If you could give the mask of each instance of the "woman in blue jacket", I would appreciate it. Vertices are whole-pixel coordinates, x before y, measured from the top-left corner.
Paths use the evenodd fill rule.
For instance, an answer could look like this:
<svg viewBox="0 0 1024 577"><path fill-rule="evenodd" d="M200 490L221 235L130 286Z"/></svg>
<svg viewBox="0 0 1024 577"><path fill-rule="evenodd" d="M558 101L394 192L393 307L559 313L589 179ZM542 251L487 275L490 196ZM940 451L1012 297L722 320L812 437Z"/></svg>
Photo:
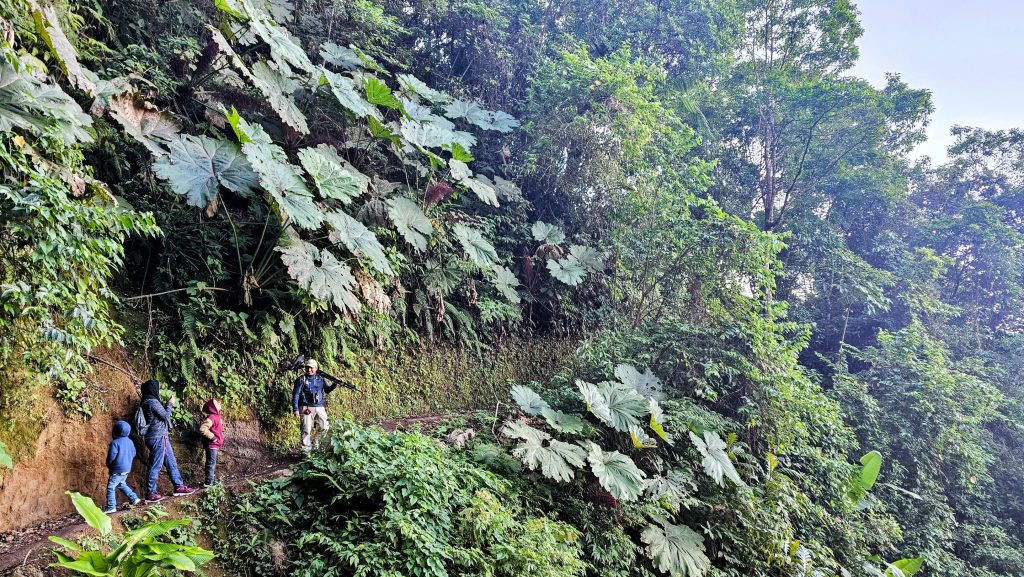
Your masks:
<svg viewBox="0 0 1024 577"><path fill-rule="evenodd" d="M145 442L149 451L148 472L147 502L152 503L165 499L157 491L157 482L161 468L166 464L168 473L174 486L173 496L187 495L196 491L183 483L169 439L169 431L171 424L171 416L176 400L173 395L165 405L160 403L158 381L152 379L142 384L142 409L148 428L145 434Z"/></svg>

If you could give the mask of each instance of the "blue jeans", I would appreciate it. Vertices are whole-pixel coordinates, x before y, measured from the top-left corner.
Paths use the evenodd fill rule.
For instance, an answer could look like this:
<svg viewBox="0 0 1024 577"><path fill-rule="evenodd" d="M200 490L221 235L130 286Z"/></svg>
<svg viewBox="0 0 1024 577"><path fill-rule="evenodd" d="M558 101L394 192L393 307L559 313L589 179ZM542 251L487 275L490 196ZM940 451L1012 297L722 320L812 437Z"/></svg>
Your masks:
<svg viewBox="0 0 1024 577"><path fill-rule="evenodd" d="M158 477L161 469L165 463L169 475L175 488L184 486L168 436L165 435L154 439L146 439L146 443L149 450L149 462L147 495L156 493Z"/></svg>
<svg viewBox="0 0 1024 577"><path fill-rule="evenodd" d="M211 485L215 483L215 472L218 455L218 449L214 448L206 448L206 484Z"/></svg>
<svg viewBox="0 0 1024 577"><path fill-rule="evenodd" d="M107 506L106 511L111 511L116 510L117 506L116 495L116 490L120 489L129 500L130 503L133 503L139 499L126 482L130 472L111 474L107 486Z"/></svg>

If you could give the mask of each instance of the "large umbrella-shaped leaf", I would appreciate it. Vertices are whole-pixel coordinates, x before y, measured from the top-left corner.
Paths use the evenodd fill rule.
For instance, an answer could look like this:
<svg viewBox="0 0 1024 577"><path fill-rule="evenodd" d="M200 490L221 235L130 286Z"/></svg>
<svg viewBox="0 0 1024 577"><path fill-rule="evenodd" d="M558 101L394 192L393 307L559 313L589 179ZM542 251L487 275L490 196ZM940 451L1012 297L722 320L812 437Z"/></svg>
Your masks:
<svg viewBox="0 0 1024 577"><path fill-rule="evenodd" d="M74 86L90 94L94 93L96 86L78 60L78 54L61 27L56 9L49 5L41 5L34 1L30 4L33 8L33 16L35 20L37 30L45 41L50 47L68 78Z"/></svg>
<svg viewBox="0 0 1024 577"><path fill-rule="evenodd" d="M574 260L566 258L567 259L551 259L547 261L546 266L553 277L570 286L576 286L580 284L586 275L586 271L583 266Z"/></svg>
<svg viewBox="0 0 1024 577"><path fill-rule="evenodd" d="M414 76L407 74L400 74L397 78L400 83L405 89L418 95L435 104L443 104L451 101L453 99L446 94L431 88L425 83Z"/></svg>
<svg viewBox="0 0 1024 577"><path fill-rule="evenodd" d="M549 405L534 391L530 388L522 385L517 385L512 387L510 392L511 396L524 413L531 416L539 416L544 408L549 408Z"/></svg>
<svg viewBox="0 0 1024 577"><path fill-rule="evenodd" d="M620 382L608 381L595 385L577 380L577 385L590 412L607 425L621 432L629 432L631 427L637 427L641 424L639 418L647 412L647 400L638 393L631 387Z"/></svg>
<svg viewBox="0 0 1024 577"><path fill-rule="evenodd" d="M616 377L623 383L634 388L643 396L656 398L660 400L663 397L660 380L654 375L650 368L645 369L645 372L641 373L632 365L628 364L621 364L616 366L614 373Z"/></svg>
<svg viewBox="0 0 1024 577"><path fill-rule="evenodd" d="M603 271L605 267L603 254L591 247L579 245L571 245L569 259L574 260L585 268L589 272L599 272Z"/></svg>
<svg viewBox="0 0 1024 577"><path fill-rule="evenodd" d="M495 265L492 270L493 274L492 282L498 291L513 304L519 304L521 300L515 288L520 284L518 279L511 270L503 266Z"/></svg>
<svg viewBox="0 0 1024 577"><path fill-rule="evenodd" d="M702 465L706 473L716 481L720 486L724 486L723 477L727 477L737 485L744 485L727 452L725 443L715 431L705 431L703 440L692 432L689 433L691 440L703 457Z"/></svg>
<svg viewBox="0 0 1024 577"><path fill-rule="evenodd" d="M496 190L492 185L479 178L470 177L459 181L459 183L474 192L479 199L485 203L497 207L499 206Z"/></svg>
<svg viewBox="0 0 1024 577"><path fill-rule="evenodd" d="M394 95L389 87L383 82L375 76L368 75L363 77L363 85L366 95L367 100L372 104L378 105L397 110L402 110L402 105Z"/></svg>
<svg viewBox="0 0 1024 577"><path fill-rule="evenodd" d="M498 257L494 248L483 236L481 232L477 230L460 223L453 228L454 235L470 258L473 262L482 268L488 269L498 262Z"/></svg>
<svg viewBox="0 0 1024 577"><path fill-rule="evenodd" d="M520 459L530 470L540 470L544 476L562 482L571 480L574 476L574 469L582 467L587 455L586 451L578 446L552 439L550 435L521 422L507 423L502 432L506 436L523 440L512 451L513 456Z"/></svg>
<svg viewBox="0 0 1024 577"><path fill-rule="evenodd" d="M359 196L362 190L360 181L349 169L333 147L322 143L315 148L307 148L300 150L297 154L303 167L316 184L317 188L324 197L338 199L347 204L353 199Z"/></svg>
<svg viewBox="0 0 1024 577"><path fill-rule="evenodd" d="M311 74L315 68L305 51L301 46L299 40L294 37L283 27L279 26L271 20L268 14L261 10L253 10L251 5L246 2L251 28L269 47L274 60L281 68L292 68Z"/></svg>
<svg viewBox="0 0 1024 577"><path fill-rule="evenodd" d="M541 221L537 221L532 226L531 231L534 239L546 245L555 246L559 245L565 241L565 234L558 226L545 223Z"/></svg>
<svg viewBox="0 0 1024 577"><path fill-rule="evenodd" d="M309 130L306 118L296 103L293 94L299 86L292 78L285 76L278 71L272 68L265 62L259 60L253 66L251 72L243 69L253 83L267 99L269 104L283 121L301 134L308 134Z"/></svg>
<svg viewBox="0 0 1024 577"><path fill-rule="evenodd" d="M253 188L259 184L258 177L236 143L203 136L180 135L170 142L170 154L157 160L153 166L155 174L166 181L175 192L186 197L187 204L203 209L216 199L219 185L247 197L253 193Z"/></svg>
<svg viewBox="0 0 1024 577"><path fill-rule="evenodd" d="M394 274L383 248L375 235L365 225L346 213L338 211L326 214L325 218L332 229L330 236L331 242L341 243L352 252L358 256L369 259L375 269L392 277Z"/></svg>
<svg viewBox="0 0 1024 577"><path fill-rule="evenodd" d="M315 246L304 241L299 241L289 246L275 248L282 254L282 260L287 267L290 275L298 285L316 297L330 302L339 309L354 314L358 313L361 305L355 294L357 283L348 266L338 261L331 252L318 250Z"/></svg>
<svg viewBox="0 0 1024 577"><path fill-rule="evenodd" d="M646 553L658 570L674 577L703 577L711 567L711 563L704 551L703 538L687 526L671 524L663 520L659 520L658 524L650 524L641 535L641 540L647 544Z"/></svg>
<svg viewBox="0 0 1024 577"><path fill-rule="evenodd" d="M602 487L618 499L626 501L636 500L642 494L644 487L644 473L633 462L629 457L617 451L605 452L597 445L591 442L587 459L595 476L596 476Z"/></svg>
<svg viewBox="0 0 1024 577"><path fill-rule="evenodd" d="M336 66L349 70L355 70L362 67L361 60L354 50L346 47L342 47L330 42L321 45L320 56L327 62Z"/></svg>
<svg viewBox="0 0 1024 577"><path fill-rule="evenodd" d="M561 433L570 434L579 434L583 432L585 428L585 424L582 418L578 416L565 413L555 410L549 407L542 407L541 414L549 425L555 430Z"/></svg>
<svg viewBox="0 0 1024 577"><path fill-rule="evenodd" d="M409 199L402 197L396 197L388 200L388 214L400 234L419 251L426 250L427 240L434 231L430 219L426 217L418 205Z"/></svg>
<svg viewBox="0 0 1024 577"><path fill-rule="evenodd" d="M321 84L327 84L340 104L360 118L369 116L380 120L380 113L374 106L364 99L357 89L356 82L351 78L333 72L326 69L321 69Z"/></svg>

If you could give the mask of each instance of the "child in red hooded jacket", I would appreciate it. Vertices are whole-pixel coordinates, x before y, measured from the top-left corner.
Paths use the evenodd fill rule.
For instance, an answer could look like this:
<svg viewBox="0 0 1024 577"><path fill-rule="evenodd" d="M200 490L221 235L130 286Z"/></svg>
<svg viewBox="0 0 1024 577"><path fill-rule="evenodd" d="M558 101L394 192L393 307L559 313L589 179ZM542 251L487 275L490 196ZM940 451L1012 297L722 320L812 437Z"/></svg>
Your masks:
<svg viewBox="0 0 1024 577"><path fill-rule="evenodd" d="M200 426L200 433L206 440L206 480L203 486L208 487L216 483L215 474L218 452L224 441L223 432L223 422L220 414L221 406L217 399L213 398L206 402L203 408L206 418Z"/></svg>

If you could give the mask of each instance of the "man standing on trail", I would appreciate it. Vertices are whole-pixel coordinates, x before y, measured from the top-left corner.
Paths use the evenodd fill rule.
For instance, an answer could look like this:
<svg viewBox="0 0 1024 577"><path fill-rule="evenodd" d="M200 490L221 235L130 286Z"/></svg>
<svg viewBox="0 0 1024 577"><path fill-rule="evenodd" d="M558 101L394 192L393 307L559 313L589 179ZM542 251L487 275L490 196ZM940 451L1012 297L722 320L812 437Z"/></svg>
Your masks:
<svg viewBox="0 0 1024 577"><path fill-rule="evenodd" d="M312 359L307 359L304 365L305 374L296 379L293 391L292 407L294 416L301 418L302 443L302 450L307 452L313 448L313 432L314 420L324 434L329 429L329 425L326 408L326 394L331 392L337 386L333 384L328 384L322 376L318 374L318 362Z"/></svg>

